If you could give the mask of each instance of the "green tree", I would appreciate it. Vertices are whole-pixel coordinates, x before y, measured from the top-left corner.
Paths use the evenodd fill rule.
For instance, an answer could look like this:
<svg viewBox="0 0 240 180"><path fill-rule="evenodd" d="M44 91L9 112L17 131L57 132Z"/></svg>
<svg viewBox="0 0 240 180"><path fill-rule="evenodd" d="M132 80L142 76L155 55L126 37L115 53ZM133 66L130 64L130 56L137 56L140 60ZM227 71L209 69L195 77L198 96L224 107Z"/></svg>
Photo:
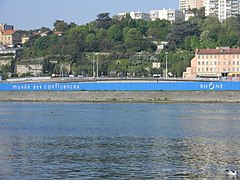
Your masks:
<svg viewBox="0 0 240 180"><path fill-rule="evenodd" d="M169 41L168 46L169 49L182 48L183 48L185 39L187 36L191 36L196 35L194 36L199 36L200 32L200 30L197 24L187 21L185 22L180 22L175 24L171 32L168 36Z"/></svg>
<svg viewBox="0 0 240 180"><path fill-rule="evenodd" d="M140 43L140 42L142 39L142 35L139 30L135 28L132 28L128 30L124 36L124 41L127 43Z"/></svg>
<svg viewBox="0 0 240 180"><path fill-rule="evenodd" d="M108 31L108 34L111 40L112 39L114 41L121 41L122 39L122 33L120 27L117 25L115 24L111 26Z"/></svg>
<svg viewBox="0 0 240 180"><path fill-rule="evenodd" d="M222 30L222 28L221 24L218 19L217 17L212 16L208 16L204 21L201 27L203 33L204 31L204 33L208 32L208 35L212 42L213 41L217 41L218 37Z"/></svg>
<svg viewBox="0 0 240 180"><path fill-rule="evenodd" d="M56 20L54 23L54 28L56 31L60 31L64 32L68 30L69 28L68 24L64 21L62 20Z"/></svg>
<svg viewBox="0 0 240 180"><path fill-rule="evenodd" d="M239 33L235 32L231 32L230 34L225 34L219 37L218 41L218 45L221 46L227 46L231 47L239 45L238 44L238 39L240 38Z"/></svg>
<svg viewBox="0 0 240 180"><path fill-rule="evenodd" d="M217 43L216 45L216 39L213 38L211 33L210 30L205 30L201 33L200 38L201 48L212 48L216 47Z"/></svg>
<svg viewBox="0 0 240 180"><path fill-rule="evenodd" d="M111 13L101 13L97 15L96 23L96 27L99 28L108 29L112 24L112 18L109 17L109 14Z"/></svg>
<svg viewBox="0 0 240 180"><path fill-rule="evenodd" d="M224 31L224 35L225 33L238 32L240 28L240 23L237 18L238 17L231 16L233 17L230 17L224 20L222 24Z"/></svg>

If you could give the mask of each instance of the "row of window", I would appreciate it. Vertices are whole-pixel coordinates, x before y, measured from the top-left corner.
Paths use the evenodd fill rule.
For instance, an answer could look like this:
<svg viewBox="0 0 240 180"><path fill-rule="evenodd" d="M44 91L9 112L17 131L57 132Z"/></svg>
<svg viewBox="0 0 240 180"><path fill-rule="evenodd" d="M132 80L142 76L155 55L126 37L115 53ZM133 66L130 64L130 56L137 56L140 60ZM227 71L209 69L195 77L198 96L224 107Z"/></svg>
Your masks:
<svg viewBox="0 0 240 180"><path fill-rule="evenodd" d="M222 69L218 68L212 68L206 67L208 68L199 68L198 67L197 72L201 73L200 72L204 73L203 72L217 73L224 72L239 72L240 68L236 67L230 68L220 68Z"/></svg>
<svg viewBox="0 0 240 180"><path fill-rule="evenodd" d="M228 54L230 55L198 55L198 59L214 59L212 58L216 59L220 59L218 58L223 57L223 59L227 59L226 58L230 59L239 58L240 56L239 54L235 55L237 54L231 54L233 55Z"/></svg>
<svg viewBox="0 0 240 180"><path fill-rule="evenodd" d="M218 61L198 61L198 65L221 65L221 61L216 62ZM223 63L222 61L223 65L240 65L240 61L223 61Z"/></svg>
<svg viewBox="0 0 240 180"><path fill-rule="evenodd" d="M8 40L11 40L11 37L9 36L7 37L2 37L2 41L6 40L4 41Z"/></svg>

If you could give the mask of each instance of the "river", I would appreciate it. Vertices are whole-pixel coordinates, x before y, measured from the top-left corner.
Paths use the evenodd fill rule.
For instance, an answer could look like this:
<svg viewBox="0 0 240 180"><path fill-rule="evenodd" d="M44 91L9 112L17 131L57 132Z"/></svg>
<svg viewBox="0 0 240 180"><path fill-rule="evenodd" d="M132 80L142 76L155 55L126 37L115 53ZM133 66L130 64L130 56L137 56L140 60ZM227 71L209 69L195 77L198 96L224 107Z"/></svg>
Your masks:
<svg viewBox="0 0 240 180"><path fill-rule="evenodd" d="M240 136L239 132L240 122L240 105L227 103L219 104L106 104L54 103L28 103L0 102L0 179L166 179L226 179L225 169L240 170Z"/></svg>

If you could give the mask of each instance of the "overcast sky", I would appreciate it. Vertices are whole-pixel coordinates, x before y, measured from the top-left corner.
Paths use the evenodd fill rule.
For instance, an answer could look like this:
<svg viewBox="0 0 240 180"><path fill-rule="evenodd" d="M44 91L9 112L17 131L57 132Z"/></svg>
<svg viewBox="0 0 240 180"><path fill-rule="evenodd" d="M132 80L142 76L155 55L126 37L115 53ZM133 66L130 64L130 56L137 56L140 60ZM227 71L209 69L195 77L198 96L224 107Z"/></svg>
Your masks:
<svg viewBox="0 0 240 180"><path fill-rule="evenodd" d="M148 13L152 10L167 8L178 9L178 0L63 0L0 0L0 23L6 23L15 26L15 29L27 30L40 28L45 27L53 28L53 23L57 20L63 20L69 23L74 22L79 25L85 24L92 21L96 19L98 14L106 12L110 13L110 17L117 14L121 12L140 11Z"/></svg>

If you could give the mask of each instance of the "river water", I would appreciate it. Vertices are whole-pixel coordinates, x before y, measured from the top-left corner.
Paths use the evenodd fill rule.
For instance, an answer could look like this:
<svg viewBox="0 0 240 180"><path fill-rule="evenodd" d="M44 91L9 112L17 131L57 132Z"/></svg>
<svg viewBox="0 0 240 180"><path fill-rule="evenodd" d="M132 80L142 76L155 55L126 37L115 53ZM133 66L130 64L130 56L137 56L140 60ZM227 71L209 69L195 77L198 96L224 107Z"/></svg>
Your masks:
<svg viewBox="0 0 240 180"><path fill-rule="evenodd" d="M88 104L66 103L25 103L3 102L0 106L0 179L219 179L234 178L225 176L225 169L240 170L240 108L239 104Z"/></svg>

